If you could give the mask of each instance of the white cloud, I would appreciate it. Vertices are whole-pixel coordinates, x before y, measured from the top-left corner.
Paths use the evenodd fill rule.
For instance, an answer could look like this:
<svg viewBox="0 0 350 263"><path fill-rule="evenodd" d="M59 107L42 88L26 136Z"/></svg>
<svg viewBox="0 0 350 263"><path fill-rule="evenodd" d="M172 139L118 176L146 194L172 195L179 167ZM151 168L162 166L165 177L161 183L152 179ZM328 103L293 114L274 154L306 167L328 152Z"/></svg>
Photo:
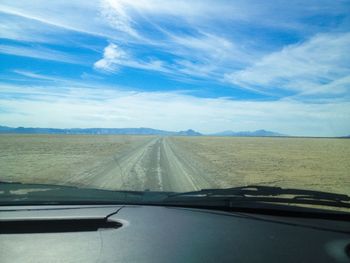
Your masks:
<svg viewBox="0 0 350 263"><path fill-rule="evenodd" d="M33 79L42 80L55 81L58 79L54 79L56 78L45 76L47 75L38 74L34 72L23 70L13 70L13 72L19 75Z"/></svg>
<svg viewBox="0 0 350 263"><path fill-rule="evenodd" d="M23 28L23 20L26 20L26 28L36 33L37 40L52 42L52 40L46 37L47 32L53 30L65 30L102 37L111 40L118 40L128 42L133 42L134 37L140 40L140 34L133 28L134 24L133 19L129 13L133 6L126 1L112 1L108 0L94 1L73 0L71 1L54 1L38 0L29 2L25 0L12 1L4 0L0 4L0 14L4 14L8 17L13 16L12 21L4 21L1 26L1 32L3 37L19 40L24 38L20 33L24 33L26 39L34 40ZM31 24L33 24L39 28L35 29Z"/></svg>
<svg viewBox="0 0 350 263"><path fill-rule="evenodd" d="M118 71L121 66L134 68L161 72L170 74L174 76L201 77L206 78L221 79L223 67L225 70L229 69L228 63L238 60L247 60L251 59L249 55L246 55L225 38L215 36L203 33L197 36L178 36L168 33L169 41L160 44L160 49L164 49L178 57L182 57L185 59L175 59L172 63L163 61L156 59L144 59L136 58L137 54L133 54L129 51L127 52L114 43L108 44L104 49L103 58L94 63L94 68L112 72Z"/></svg>
<svg viewBox="0 0 350 263"><path fill-rule="evenodd" d="M139 38L140 37L137 31L132 27L133 22L132 18L128 15L127 11L123 5L122 1L105 0L101 2L101 15L106 21L109 25L116 29L126 33L133 37Z"/></svg>
<svg viewBox="0 0 350 263"><path fill-rule="evenodd" d="M116 70L118 65L122 64L122 60L128 59L128 55L121 49L116 45L112 43L109 44L109 45L104 48L103 57L103 58L94 63L94 67L97 69L101 69L107 71L114 71Z"/></svg>
<svg viewBox="0 0 350 263"><path fill-rule="evenodd" d="M340 94L345 93L350 85L349 77L350 73L350 33L340 33L336 34L318 34L306 42L285 47L280 51L267 55L252 65L240 71L225 75L225 80L242 87L247 87L258 88L262 90L284 89L293 91L304 94L324 93L335 94Z"/></svg>
<svg viewBox="0 0 350 263"><path fill-rule="evenodd" d="M85 63L82 58L78 59L77 57L70 55L66 53L38 46L32 47L22 46L4 45L0 45L0 53L8 54L17 56L21 56L35 58L44 60L48 60L61 62L75 64L87 64L86 60Z"/></svg>
<svg viewBox="0 0 350 263"><path fill-rule="evenodd" d="M335 101L321 104L305 103L290 100L268 101L238 101L221 98L212 99L206 98L200 98L173 92L144 92L126 91L102 88L95 88L49 87L27 87L0 85L0 124L14 126L62 127L150 127L171 130L181 130L191 128L204 132L213 132L230 129L235 130L246 130L267 129L293 135L336 136L348 134L350 130L350 102Z"/></svg>
<svg viewBox="0 0 350 263"><path fill-rule="evenodd" d="M334 15L347 15L347 9L349 5L348 1L317 0L299 1L270 1L248 0L222 1L217 1L213 4L213 0L169 0L165 1L161 0L140 0L136 1L130 0L106 0L110 3L115 3L119 8L124 10L133 9L145 16L168 18L175 17L197 26L204 24L206 28L213 21L240 21L254 24L265 25L276 28L280 27L303 31L305 31L305 22L304 17L321 15L326 13Z"/></svg>
<svg viewBox="0 0 350 263"><path fill-rule="evenodd" d="M117 29L116 24L116 18L113 19L104 8L105 4L101 1L85 1L81 0L63 1L53 1L39 0L33 1L19 0L15 1L3 0L0 4L0 13L21 17L38 24L38 22L47 27L42 27L41 32L37 32L37 36L40 38L45 35L48 30L57 29L75 32L111 39L125 39L132 32L127 30L127 14L125 14L125 20L124 29L123 31L122 21ZM18 34L12 34L13 37L18 37ZM13 30L15 30L16 26L12 26ZM124 20L120 17L120 21ZM6 35L11 36L11 33Z"/></svg>
<svg viewBox="0 0 350 263"><path fill-rule="evenodd" d="M156 71L172 75L180 79L200 78L221 81L224 77L227 82L258 92L267 93L274 89L282 89L294 92L300 95L317 94L329 94L342 95L348 91L349 83L349 45L349 33L319 34L302 43L285 47L268 55L264 46L259 46L259 39L255 37L252 45L251 39L255 32L244 31L251 25L258 25L267 30L278 27L292 29L300 35L310 35L321 29L318 25L306 22L315 17L330 16L339 17L346 16L347 1L311 0L304 3L294 2L246 0L230 1L204 1L119 0L84 1L80 0L64 1L47 1L3 0L0 5L0 12L14 17L0 26L1 32L5 37L21 41L46 42L50 43L55 39L54 32L58 33L57 39L62 39L67 30L101 37L112 43L104 48L103 57L93 64L96 69L110 72L117 71L122 67ZM0 52L8 54L73 63L82 63L83 59L59 52L34 46L21 47L17 46L1 45ZM163 61L156 57L158 52L168 59ZM85 44L80 39L76 45L81 47ZM342 33L342 26L337 24L337 30ZM235 32L234 28L243 29ZM242 67L246 68L237 72Z"/></svg>
<svg viewBox="0 0 350 263"><path fill-rule="evenodd" d="M346 1L335 3L329 0L308 1L302 4L298 2L289 2L288 6L284 1L259 1L255 0L247 1L219 1L214 4L210 1L193 1L179 0L175 1L147 0L132 1L128 0L112 0L90 1L75 0L69 1L49 1L41 0L31 1L19 0L15 1L3 0L0 5L0 11L6 14L16 16L11 23L7 22L0 27L5 36L12 39L39 42L52 42L52 32L58 32L60 36L64 35L63 29L101 37L119 45L148 48L157 50L178 57L171 62L163 63L160 59L154 58L149 61L134 58L138 55L134 52L132 58L107 64L113 60L103 59L95 63L95 68L115 70L122 66L126 66L169 73L220 80L224 74L246 65L257 59L267 50L257 42L258 50L251 47L251 34L240 29L252 24L268 28L277 27L299 28L299 34L310 34L318 28L314 25L310 28L306 22L308 17L316 17L325 13L338 16L346 15ZM241 76L227 75L227 79L236 82L243 81L245 73L241 72ZM237 20L240 35L236 36L232 27L236 27ZM26 27L17 17L26 18Z"/></svg>
<svg viewBox="0 0 350 263"><path fill-rule="evenodd" d="M0 26L1 38L12 39L18 41L27 41L41 43L50 43L56 41L54 37L54 30L51 28L43 27L42 23L32 20L21 17L3 14L0 13ZM56 33L57 35L57 28Z"/></svg>
<svg viewBox="0 0 350 263"><path fill-rule="evenodd" d="M174 65L174 69L191 76L202 76L211 77L215 79L219 79L225 71L245 65L256 57L255 52L251 51L249 52L242 47L238 46L227 38L203 32L191 36L185 35L177 35L169 33L168 34L171 47L172 53L182 58L183 59L178 59Z"/></svg>
<svg viewBox="0 0 350 263"><path fill-rule="evenodd" d="M208 32L212 34L225 32L222 22L228 23L238 21L248 24L256 24L269 27L286 27L296 29L301 33L307 32L309 34L310 30L305 18L328 14L335 16L346 16L349 5L348 1L315 0L303 1L301 5L299 1L262 1L256 0L218 1L214 2L206 0L188 1L184 0L165 1L161 0L111 0L89 1L78 0L64 1L54 1L38 0L34 1L20 0L2 0L0 6L0 12L14 15L41 22L51 26L93 35L106 37L112 40L136 41L140 39L146 40L144 32L139 32L139 22L161 27L174 19L181 25L190 28L195 31ZM312 28L317 26L313 24Z"/></svg>
<svg viewBox="0 0 350 263"><path fill-rule="evenodd" d="M58 2L50 2L49 6L46 1L38 1L30 3L26 1L20 1L22 0L14 2L12 1L3 1L0 5L0 11L3 13L16 16L25 18L46 24L52 26L62 28L68 30L76 31L84 33L93 34L99 35L100 34L85 29L85 27L80 27L77 22L79 21L78 18L82 15L79 11L85 10L86 5L76 6L72 5L72 1L68 4L62 1ZM67 18L73 18L72 13L73 11L76 15L76 19L75 23L72 23L72 19ZM57 12L57 10L63 10L67 12ZM91 14L91 12L85 12L85 15ZM87 19L86 22L90 22Z"/></svg>
<svg viewBox="0 0 350 263"><path fill-rule="evenodd" d="M140 69L150 70L164 72L170 72L165 66L163 62L159 60L154 60L144 61L136 59L130 54L126 52L114 43L109 43L104 49L103 58L95 62L94 65L95 69L101 70L109 72L114 72L118 70L122 66Z"/></svg>

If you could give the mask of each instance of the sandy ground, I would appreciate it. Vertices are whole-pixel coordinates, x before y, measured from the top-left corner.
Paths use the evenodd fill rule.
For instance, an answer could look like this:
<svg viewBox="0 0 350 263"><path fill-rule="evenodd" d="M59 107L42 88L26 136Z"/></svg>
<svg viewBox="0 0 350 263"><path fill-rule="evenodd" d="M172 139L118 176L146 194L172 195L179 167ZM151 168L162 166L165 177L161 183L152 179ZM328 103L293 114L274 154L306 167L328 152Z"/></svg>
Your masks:
<svg viewBox="0 0 350 263"><path fill-rule="evenodd" d="M265 138L194 137L119 136L69 135L0 135L0 180L39 183L63 184L108 189L170 191L188 191L206 188L231 187L252 184L260 184L323 190L350 194L350 140L344 139Z"/></svg>
<svg viewBox="0 0 350 263"><path fill-rule="evenodd" d="M219 187L238 185L258 184L321 190L350 194L350 139L300 138L265 138L231 137L178 137L172 139L191 160L195 164L202 169L204 174L213 179Z"/></svg>
<svg viewBox="0 0 350 263"><path fill-rule="evenodd" d="M4 180L19 181L27 183L53 183L68 184L72 181L77 182L78 178L86 178L98 176L99 172L114 160L115 156L128 150L136 148L153 138L149 137L133 136L114 136L64 135L0 135L0 180ZM85 182L79 182L82 186Z"/></svg>

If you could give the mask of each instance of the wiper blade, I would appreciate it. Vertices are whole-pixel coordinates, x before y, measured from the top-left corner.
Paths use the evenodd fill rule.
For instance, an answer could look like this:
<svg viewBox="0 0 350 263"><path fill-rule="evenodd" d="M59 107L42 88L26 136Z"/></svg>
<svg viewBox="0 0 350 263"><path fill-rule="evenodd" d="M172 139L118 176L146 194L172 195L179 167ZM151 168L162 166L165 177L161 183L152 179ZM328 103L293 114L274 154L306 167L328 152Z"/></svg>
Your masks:
<svg viewBox="0 0 350 263"><path fill-rule="evenodd" d="M0 181L0 205L3 203L8 203L13 201L18 203L29 202L56 203L100 202L113 202L128 203L132 202L145 203L163 199L170 193L166 192L138 191L126 190L111 190L73 186L67 185L24 183L18 182L8 182Z"/></svg>
<svg viewBox="0 0 350 263"><path fill-rule="evenodd" d="M197 191L181 193L177 193L168 195L167 201L183 199L203 198L207 200L212 199L228 199L232 201L259 201L263 202L286 203L319 205L341 207L346 208L350 208L350 196L343 194L339 194L320 191L309 190L268 186L252 185L222 189L204 189Z"/></svg>

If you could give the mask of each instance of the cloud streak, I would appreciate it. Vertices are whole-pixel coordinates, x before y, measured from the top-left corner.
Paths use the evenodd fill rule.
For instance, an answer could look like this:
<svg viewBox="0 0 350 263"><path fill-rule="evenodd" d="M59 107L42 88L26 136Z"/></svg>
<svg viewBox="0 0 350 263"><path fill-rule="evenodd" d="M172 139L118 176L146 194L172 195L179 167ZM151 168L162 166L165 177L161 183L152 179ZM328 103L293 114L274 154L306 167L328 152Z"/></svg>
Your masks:
<svg viewBox="0 0 350 263"><path fill-rule="evenodd" d="M349 79L350 71L350 33L340 33L336 34L320 34L303 43L288 46L277 52L265 56L252 65L242 70L225 75L225 80L241 87L248 87L264 90L282 89L298 92L303 95L327 94L343 94L349 92L348 86L350 85Z"/></svg>
<svg viewBox="0 0 350 263"><path fill-rule="evenodd" d="M104 48L103 58L99 60L94 63L94 68L98 70L102 70L108 72L117 72L121 66L139 69L150 70L161 72L170 72L170 70L166 68L163 62L159 60L141 61L132 57L132 55L126 52L115 44L111 43Z"/></svg>
<svg viewBox="0 0 350 263"><path fill-rule="evenodd" d="M0 53L17 56L20 56L34 58L43 60L47 60L60 62L73 64L77 64L86 65L86 61L85 63L80 57L80 59L72 55L62 52L38 46L35 47L27 46L1 45L0 46Z"/></svg>
<svg viewBox="0 0 350 263"><path fill-rule="evenodd" d="M283 1L271 2L249 1L219 2L214 5L209 1L166 1L152 0L148 1L112 0L102 0L98 2L74 1L49 2L38 0L30 4L26 1L4 1L0 5L0 9L5 15L25 18L29 25L31 21L37 25L41 23L39 27L28 26L28 30L34 33L41 42L52 42L51 33L58 29L60 35L68 34L64 30L101 37L114 44L97 48L102 51L102 58L91 63L92 67L109 72L118 71L122 66L159 72L187 78L198 78L219 81L223 79L228 83L239 85L252 91L262 89L266 89L268 85L282 89L305 92L305 85L315 93L322 90L314 79L308 80L299 76L294 85L291 80L294 76L283 73L276 75L280 67L291 73L310 65L306 68L307 72L314 67L298 54L304 52L302 47L323 45L321 55L337 48L336 43L330 39L322 40L322 34L315 35L321 27L311 21L313 17L330 17L329 26L323 26L322 31L334 24L341 31L347 28L335 18L347 16L345 11L347 6L346 1L336 3L328 0L316 1L312 0L302 3L292 2L287 5ZM250 30L258 30L263 30L291 30L301 35L308 34L309 41L284 47L272 45L255 35L253 43ZM17 22L13 18L13 23L2 26L6 37L18 40L24 39L35 41L23 28L23 21ZM334 80L333 84L329 82L323 88L332 87L333 93L342 93L343 87L334 88L337 82L337 76L327 76L326 82ZM23 51L16 50L18 54L43 59L44 55L35 53L35 49L29 51L29 47L25 47ZM59 61L68 60L61 54L56 54L47 57L53 60L55 56ZM119 57L108 57L108 52L119 52ZM154 50L161 51L161 57L153 53ZM331 63L328 68L333 66L340 68L336 63ZM307 54L310 59L321 60ZM149 54L143 50L150 50ZM14 31L9 30L9 25ZM241 28L247 28L246 32ZM344 80L344 74L340 77Z"/></svg>
<svg viewBox="0 0 350 263"><path fill-rule="evenodd" d="M104 127L143 126L173 130L192 128L207 132L231 129L236 130L252 130L264 128L294 135L343 135L349 133L350 69L350 43L348 1L315 0L286 2L278 1L241 0L233 1L187 1L183 0L171 1L152 0L48 1L3 0L0 4L1 53L6 65L0 71L2 75L0 120L5 124L12 125L71 127L88 125ZM214 98L202 98L184 94L195 94ZM51 61L49 69L42 60ZM26 84L26 89L12 83ZM43 111L48 113L44 116L39 116ZM122 91L123 84L129 86ZM146 92L156 89L160 92ZM18 56L29 58L21 60Z"/></svg>
<svg viewBox="0 0 350 263"><path fill-rule="evenodd" d="M180 130L192 128L209 133L227 129L238 130L254 130L264 128L294 135L338 136L347 134L350 128L350 102L335 101L323 104L309 104L290 100L268 101L235 101L222 98L212 99L195 97L173 92L147 92L125 91L112 89L72 88L57 87L48 89L44 87L14 87L6 85L0 85L0 106L0 122L4 125L14 126L67 127L149 127L172 130Z"/></svg>

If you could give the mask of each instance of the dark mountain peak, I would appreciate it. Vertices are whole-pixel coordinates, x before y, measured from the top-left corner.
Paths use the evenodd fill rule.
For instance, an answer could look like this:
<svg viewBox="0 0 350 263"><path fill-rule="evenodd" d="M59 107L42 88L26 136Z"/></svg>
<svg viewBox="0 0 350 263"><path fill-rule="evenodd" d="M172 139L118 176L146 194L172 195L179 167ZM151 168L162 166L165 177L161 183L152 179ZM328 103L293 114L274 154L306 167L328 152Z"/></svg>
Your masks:
<svg viewBox="0 0 350 263"><path fill-rule="evenodd" d="M193 130L194 129L189 129L185 131L181 131L177 133L179 134L176 135L189 136L201 136L202 134Z"/></svg>

